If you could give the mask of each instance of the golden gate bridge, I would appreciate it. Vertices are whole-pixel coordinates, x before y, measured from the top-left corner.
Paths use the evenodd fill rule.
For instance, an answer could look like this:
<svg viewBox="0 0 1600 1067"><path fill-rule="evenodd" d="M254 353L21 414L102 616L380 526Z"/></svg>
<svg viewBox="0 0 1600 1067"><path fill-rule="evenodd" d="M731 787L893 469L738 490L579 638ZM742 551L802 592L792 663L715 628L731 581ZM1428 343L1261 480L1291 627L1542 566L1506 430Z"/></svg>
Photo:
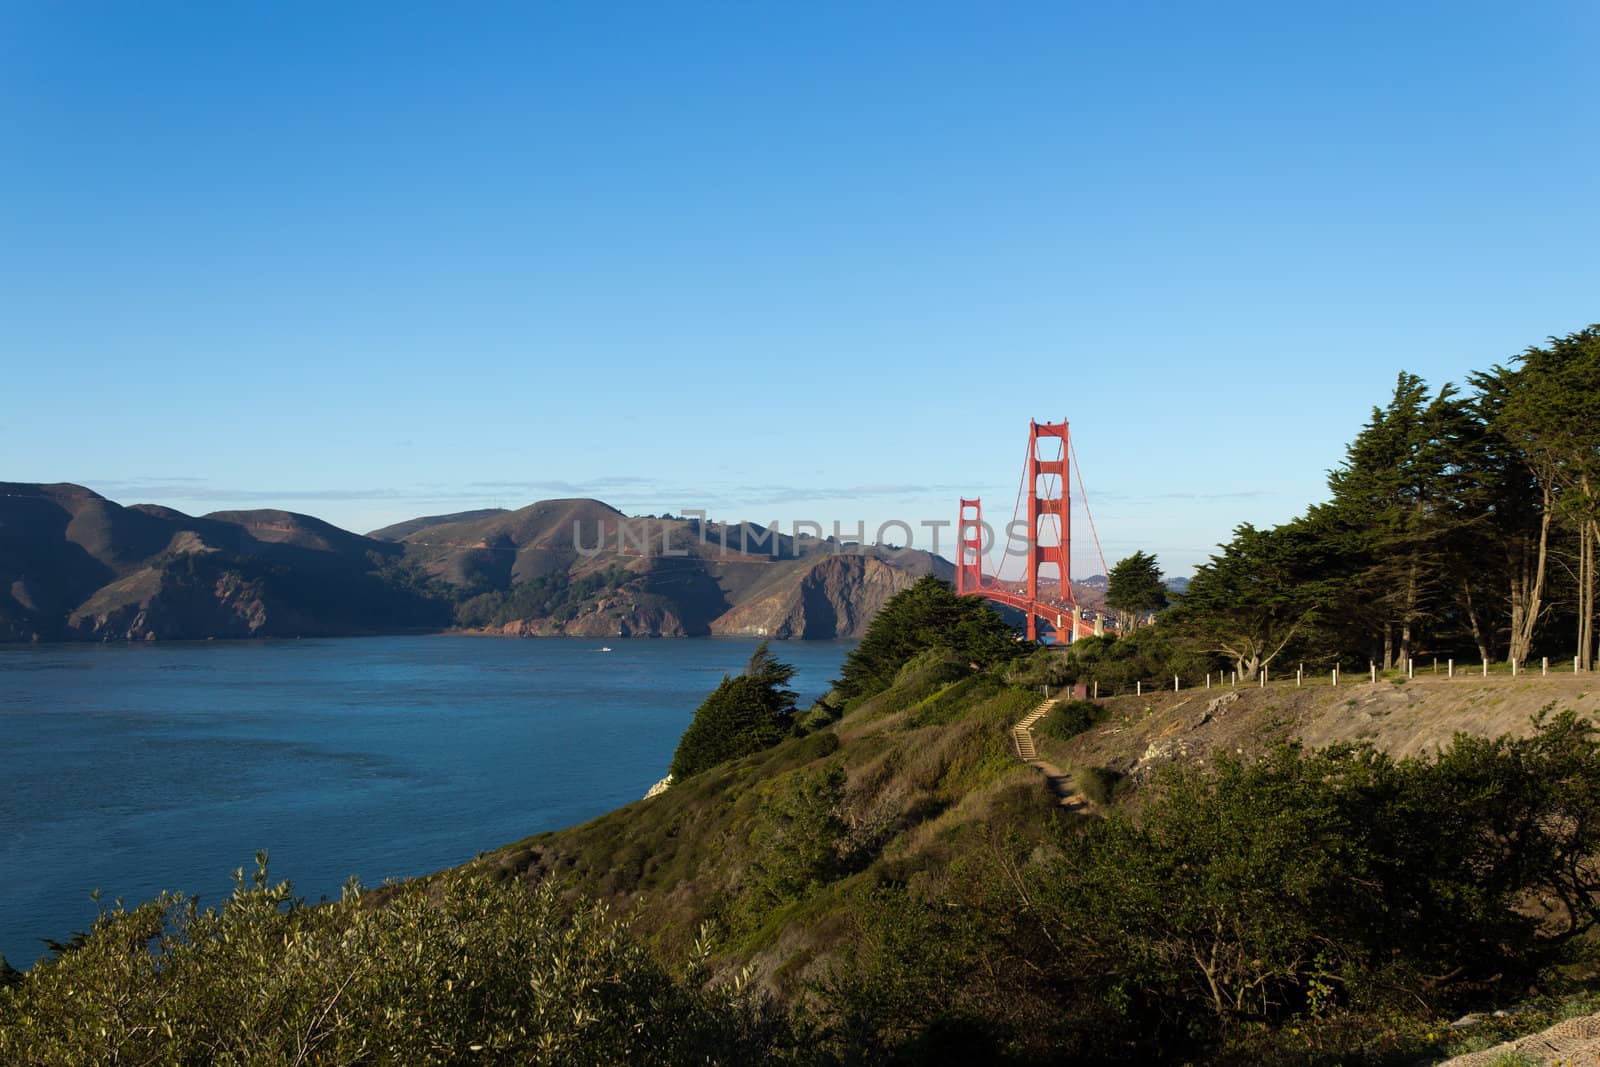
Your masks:
<svg viewBox="0 0 1600 1067"><path fill-rule="evenodd" d="M1056 423L1030 422L1028 449L1011 521L1007 525L1004 551L992 574L984 574L984 556L995 540L992 528L983 521L980 498L961 499L957 533L956 593L974 595L1019 610L1026 616L1026 638L1064 643L1105 632L1108 623L1100 611L1086 610L1078 603L1071 582L1071 484L1074 474L1103 574L1109 574L1093 523L1067 420ZM1022 581L1003 579L1000 575L1010 555L1022 556L1027 570ZM1026 537L1014 536L1018 522L1026 523Z"/></svg>

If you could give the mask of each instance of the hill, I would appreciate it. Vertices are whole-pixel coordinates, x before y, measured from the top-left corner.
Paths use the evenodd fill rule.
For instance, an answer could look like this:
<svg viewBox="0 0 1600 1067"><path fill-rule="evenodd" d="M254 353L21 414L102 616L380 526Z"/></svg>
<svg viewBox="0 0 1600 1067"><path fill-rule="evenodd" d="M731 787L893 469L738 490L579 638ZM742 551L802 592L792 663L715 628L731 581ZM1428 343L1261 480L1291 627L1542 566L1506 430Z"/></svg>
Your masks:
<svg viewBox="0 0 1600 1067"><path fill-rule="evenodd" d="M123 507L81 486L0 483L0 640L134 640L337 634L438 626L449 620L441 604L404 581L404 549L346 532L311 516L276 510L220 512L196 518L154 504Z"/></svg>
<svg viewBox="0 0 1600 1067"><path fill-rule="evenodd" d="M367 537L377 540L395 541L424 528L455 523L469 522L505 513L506 509L500 508L488 508L455 513L445 515L420 517L400 522L368 532Z"/></svg>
<svg viewBox="0 0 1600 1067"><path fill-rule="evenodd" d="M188 1061L219 1047L287 1059L313 1041L331 1060L398 1059L423 1033L441 1062L468 1062L487 1049L501 1062L956 1063L1398 1064L1427 1062L1551 1020L1551 1001L1525 1001L1593 978L1593 859L1600 854L1600 742L1581 716L1538 713L1552 703L1594 711L1593 678L1566 676L1188 691L1088 702L1040 699L1037 687L1060 671L1064 653L1018 643L985 609L924 581L885 607L827 699L796 718L780 702L766 711L788 724L759 740L745 734L656 794L583 825L526 839L429 878L308 907L261 871L220 909L198 913L180 896L108 913L81 942L24 975L0 969L0 1053L35 1062ZM725 700L788 679L782 666L761 655L697 712L696 725L742 730L753 721ZM1446 1021L1507 1002L1517 1011L1473 1034L1471 1047ZM1015 724L1027 716L1047 761L1020 759Z"/></svg>
<svg viewBox="0 0 1600 1067"><path fill-rule="evenodd" d="M953 841L985 837L1002 825L1035 840L1059 814L1041 771L1018 760L1010 731L1017 720L1042 701L1020 667L1001 678L969 675L937 660L909 664L889 690L857 703L826 731L733 764L575 828L542 834L489 854L481 863L534 880L555 875L627 907L643 905L646 928L668 940L684 936L727 904L721 896L751 858L725 845L751 837L758 809L780 779L792 784L825 767L843 769L833 813L899 877L946 860ZM1369 744L1397 758L1435 754L1460 733L1478 737L1527 736L1540 709L1554 704L1600 721L1600 687L1592 675L1423 681L1296 688L1280 684L1116 697L1100 702L1097 722L1067 739L1056 737L1066 706L1058 700L1034 730L1042 754L1070 775L1104 767L1133 782L1149 780L1163 766L1205 766L1227 755L1260 756L1284 741L1319 749L1341 744ZM742 957L788 993L819 972L817 953L843 947L802 941L792 931L778 942L752 936Z"/></svg>
<svg viewBox="0 0 1600 1067"><path fill-rule="evenodd" d="M197 517L155 504L120 505L82 486L0 483L0 641L187 639L341 634L452 627L512 636L687 636L717 634L802 638L857 637L886 599L923 575L951 576L950 564L925 552L794 538L748 524L706 524L684 519L631 519L599 500L544 500L514 511L488 509L407 520L362 537L312 516L279 510L223 511Z"/></svg>
<svg viewBox="0 0 1600 1067"><path fill-rule="evenodd" d="M953 576L949 562L925 552L800 539L749 524L720 524L673 518L630 518L597 500L566 499L539 502L518 510L420 527L399 538L409 558L463 600L457 619L470 628L511 635L646 636L744 635L780 638L858 637L886 599L924 575ZM577 599L564 594L584 582L587 594Z"/></svg>

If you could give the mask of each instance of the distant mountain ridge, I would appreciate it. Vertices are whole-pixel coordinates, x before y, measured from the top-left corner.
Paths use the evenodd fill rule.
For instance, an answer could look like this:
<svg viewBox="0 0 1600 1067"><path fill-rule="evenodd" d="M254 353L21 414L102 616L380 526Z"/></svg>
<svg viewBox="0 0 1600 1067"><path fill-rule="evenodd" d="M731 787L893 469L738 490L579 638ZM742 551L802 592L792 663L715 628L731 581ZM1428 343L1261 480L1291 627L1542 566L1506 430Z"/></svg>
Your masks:
<svg viewBox="0 0 1600 1067"><path fill-rule="evenodd" d="M312 516L278 510L223 511L196 517L157 504L120 505L80 485L0 482L0 641L156 640L348 634L448 628L454 625L507 635L668 636L723 634L821 638L858 636L885 600L927 573L951 579L952 564L928 553L794 538L749 524L706 524L690 519L631 519L598 500L544 500L514 511L486 509L412 519L360 536Z"/></svg>

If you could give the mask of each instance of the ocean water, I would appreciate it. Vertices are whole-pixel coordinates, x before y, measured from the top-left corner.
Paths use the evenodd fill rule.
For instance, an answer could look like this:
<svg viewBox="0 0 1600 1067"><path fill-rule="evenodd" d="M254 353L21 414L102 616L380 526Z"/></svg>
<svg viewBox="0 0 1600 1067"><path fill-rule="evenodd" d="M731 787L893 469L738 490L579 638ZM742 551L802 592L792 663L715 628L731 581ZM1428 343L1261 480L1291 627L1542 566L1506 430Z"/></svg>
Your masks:
<svg viewBox="0 0 1600 1067"><path fill-rule="evenodd" d="M45 953L41 938L63 939L94 921L92 890L133 903L173 888L215 904L231 890L233 869L252 869L256 849L268 850L273 877L292 880L297 896L333 897L351 874L370 885L433 871L533 833L578 823L638 798L666 772L676 742L703 696L746 662L757 642L739 639L619 640L555 639L522 640L428 636L138 645L0 646L0 953L20 968ZM785 642L773 644L780 658L795 665L802 707L825 690L854 642Z"/></svg>

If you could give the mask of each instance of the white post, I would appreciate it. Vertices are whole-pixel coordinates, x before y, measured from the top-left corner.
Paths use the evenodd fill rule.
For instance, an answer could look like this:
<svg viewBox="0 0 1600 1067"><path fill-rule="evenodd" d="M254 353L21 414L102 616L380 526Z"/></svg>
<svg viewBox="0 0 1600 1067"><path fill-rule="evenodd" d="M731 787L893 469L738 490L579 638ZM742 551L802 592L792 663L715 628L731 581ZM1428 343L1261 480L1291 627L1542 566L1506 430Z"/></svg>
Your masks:
<svg viewBox="0 0 1600 1067"><path fill-rule="evenodd" d="M1179 677L1175 674L1173 679L1174 683L1174 692L1178 692L1180 687L1179 686Z"/></svg>
<svg viewBox="0 0 1600 1067"><path fill-rule="evenodd" d="M1098 683L1097 679L1093 679L1093 699L1098 700Z"/></svg>
<svg viewBox="0 0 1600 1067"><path fill-rule="evenodd" d="M1296 687L1298 688L1302 687L1303 675L1303 665L1297 670L1296 681Z"/></svg>
<svg viewBox="0 0 1600 1067"><path fill-rule="evenodd" d="M1142 681L1136 681L1136 696L1142 696Z"/></svg>
<svg viewBox="0 0 1600 1067"><path fill-rule="evenodd" d="M1548 655L1542 658L1541 669L1541 676L1547 676L1549 669L1549 660Z"/></svg>
<svg viewBox="0 0 1600 1067"><path fill-rule="evenodd" d="M1211 687L1211 676L1208 671L1205 678L1205 687L1208 691Z"/></svg>
<svg viewBox="0 0 1600 1067"><path fill-rule="evenodd" d="M1337 688L1338 684L1338 670L1336 666L1331 672L1332 678L1332 685Z"/></svg>
<svg viewBox="0 0 1600 1067"><path fill-rule="evenodd" d="M1408 678L1414 679L1414 658L1408 658L1408 663L1407 667L1408 671Z"/></svg>
<svg viewBox="0 0 1600 1067"><path fill-rule="evenodd" d="M1237 686L1239 679L1239 672L1235 669L1232 673L1232 685ZM1575 661L1575 673L1576 671L1576 659Z"/></svg>
<svg viewBox="0 0 1600 1067"><path fill-rule="evenodd" d="M1488 665L1486 659L1482 666L1482 676L1487 679L1488 671Z"/></svg>
<svg viewBox="0 0 1600 1067"><path fill-rule="evenodd" d="M1518 673L1518 662L1513 658L1511 661L1511 673L1513 678L1517 677Z"/></svg>
<svg viewBox="0 0 1600 1067"><path fill-rule="evenodd" d="M1453 679L1453 658L1448 660L1447 673L1447 678Z"/></svg>
<svg viewBox="0 0 1600 1067"><path fill-rule="evenodd" d="M1376 684L1376 671L1375 662L1370 662L1370 668L1371 684Z"/></svg>
<svg viewBox="0 0 1600 1067"><path fill-rule="evenodd" d="M1267 669L1263 666L1260 677L1260 687L1265 688L1267 684Z"/></svg>

